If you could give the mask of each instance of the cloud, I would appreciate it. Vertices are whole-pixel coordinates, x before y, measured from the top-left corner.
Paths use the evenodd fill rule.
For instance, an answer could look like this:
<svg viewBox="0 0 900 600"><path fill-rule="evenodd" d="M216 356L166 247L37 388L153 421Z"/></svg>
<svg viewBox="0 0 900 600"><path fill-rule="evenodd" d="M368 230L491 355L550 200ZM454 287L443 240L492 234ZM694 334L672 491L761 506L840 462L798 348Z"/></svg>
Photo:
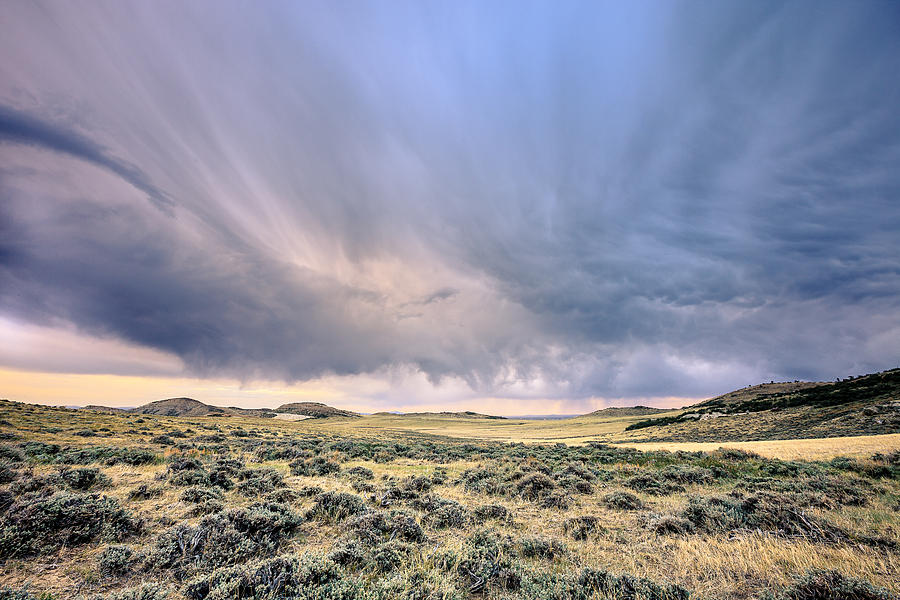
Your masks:
<svg viewBox="0 0 900 600"><path fill-rule="evenodd" d="M381 407L393 391L410 405L426 381L433 398L472 389L472 398L595 400L706 395L768 379L824 379L896 366L897 350L884 333L900 328L900 203L899 41L897 11L885 5L725 3L715 5L532 4L395 4L387 11L322 3L253 7L225 3L214 13L181 3L103 7L19 4L0 27L0 246L0 317L110 340L175 357L195 376L306 381L322 377L379 377L391 385L368 396Z"/></svg>
<svg viewBox="0 0 900 600"><path fill-rule="evenodd" d="M162 210L170 212L173 202L165 193L154 186L139 168L109 154L108 150L77 132L66 129L9 107L0 105L0 142L35 146L70 155L109 170L143 192Z"/></svg>

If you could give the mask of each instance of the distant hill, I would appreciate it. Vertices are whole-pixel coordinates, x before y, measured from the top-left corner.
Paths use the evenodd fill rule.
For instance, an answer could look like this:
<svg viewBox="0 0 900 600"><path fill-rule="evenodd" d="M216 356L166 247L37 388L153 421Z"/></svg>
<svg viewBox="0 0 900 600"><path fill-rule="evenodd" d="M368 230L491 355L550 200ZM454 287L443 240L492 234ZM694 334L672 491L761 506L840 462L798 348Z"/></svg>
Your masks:
<svg viewBox="0 0 900 600"><path fill-rule="evenodd" d="M108 414L120 414L127 413L131 411L131 409L123 408L110 407L98 405L87 405L80 409L85 410L101 413Z"/></svg>
<svg viewBox="0 0 900 600"><path fill-rule="evenodd" d="M277 413L284 413L302 415L315 418L338 417L359 417L360 415L353 412L335 408L322 403L312 402L302 402L300 403L291 403L282 405L273 411Z"/></svg>
<svg viewBox="0 0 900 600"><path fill-rule="evenodd" d="M441 412L413 412L405 413L383 412L375 413L375 415L386 415L404 417L449 418L484 419L505 419L506 417L490 415L469 411L452 412L450 411L445 411Z"/></svg>
<svg viewBox="0 0 900 600"><path fill-rule="evenodd" d="M637 416L652 415L670 411L672 409L663 409L644 406L638 406L630 407L610 407L598 410L582 416L601 416L605 417L616 416Z"/></svg>
<svg viewBox="0 0 900 600"><path fill-rule="evenodd" d="M319 418L334 416L360 416L355 413L334 408L321 403L300 403L286 404L276 409L264 408L251 409L236 407L221 407L210 405L192 398L180 397L155 401L135 408L116 408L97 405L86 406L81 409L108 414L141 414L178 417L200 417L209 416L228 417L237 416L263 418L274 418L279 413L287 413Z"/></svg>
<svg viewBox="0 0 900 600"><path fill-rule="evenodd" d="M132 412L142 414L165 416L189 417L212 416L224 416L231 413L226 409L206 404L197 400L184 397L172 398L152 402L135 408Z"/></svg>
<svg viewBox="0 0 900 600"><path fill-rule="evenodd" d="M734 391L685 408L678 415L647 419L631 424L625 430L640 433L643 439L659 441L688 440L692 441L826 437L900 432L900 368L842 380L831 383L797 382L763 384Z"/></svg>

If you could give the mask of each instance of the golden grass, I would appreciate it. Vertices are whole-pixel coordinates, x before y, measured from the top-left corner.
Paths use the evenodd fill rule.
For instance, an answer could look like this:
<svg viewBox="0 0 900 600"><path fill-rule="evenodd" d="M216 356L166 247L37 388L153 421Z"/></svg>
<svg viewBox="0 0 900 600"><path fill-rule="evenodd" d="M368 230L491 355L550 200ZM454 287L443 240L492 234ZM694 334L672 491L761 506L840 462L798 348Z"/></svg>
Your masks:
<svg viewBox="0 0 900 600"><path fill-rule="evenodd" d="M840 456L867 457L877 452L888 453L900 449L900 433L876 435L845 437L737 442L661 442L623 443L619 445L649 451L658 450L679 451L709 451L724 447L751 451L769 458L778 458L786 460L825 460Z"/></svg>
<svg viewBox="0 0 900 600"><path fill-rule="evenodd" d="M687 492L659 498L638 493L648 511L616 511L603 506L601 496L622 487L598 482L592 494L574 495L570 509L548 509L516 497L495 497L469 491L454 482L465 469L491 465L464 459L441 465L402 457L388 463L352 459L341 464L342 470L361 465L373 471L376 485L386 476L400 478L431 473L439 466L447 470L450 483L435 488L434 492L471 508L484 504L503 504L514 514L514 522L491 521L486 525L513 539L534 535L566 541L572 554L552 561L552 568L567 569L578 564L680 584L694 591L695 598L742 600L755 597L761 590L778 588L810 568L834 569L900 593L900 553L853 544L828 545L803 539L786 539L753 531L719 535L657 536L646 524L656 515L678 513L691 493L727 493L721 486L689 486ZM36 408L15 417L15 430L25 438L74 445L145 445L149 435L175 429L194 429L197 434L209 434L203 427L216 424L224 432L239 427L258 430L260 437L280 439L309 434L402 438L422 433L472 440L537 443L560 442L575 444L614 437L640 417L581 417L562 421L498 420L380 415L362 418L292 421L252 418L191 418L145 417L141 424L113 415ZM104 582L97 571L96 557L105 545L98 543L65 550L54 556L8 561L0 574L0 585L20 586L29 581L35 589L55 592L59 598L93 594L140 581L140 573L128 581ZM129 543L144 552L171 520L196 522L198 518L186 518L191 506L180 500L181 489L154 480L167 466L161 464L136 467L121 465L101 468L114 484L104 492L147 519L147 535ZM620 445L646 450L713 450L720 447L737 448L783 459L821 460L840 455L863 456L900 449L900 433L853 437L745 442L627 442ZM868 506L828 511L828 519L848 531L900 541L900 512L880 501ZM289 488L317 485L327 491L353 492L347 476L308 477L291 475L286 461L255 462L249 453L242 454L249 466L272 466L283 473ZM344 533L339 525L310 523L282 551L325 550ZM562 525L565 519L582 515L597 515L605 531L583 542L567 538ZM476 526L427 532L433 546L458 549ZM143 501L130 500L129 492L142 483L164 486L163 496ZM73 435L74 428L109 428L108 436L86 438ZM252 501L232 491L226 494L228 507L247 505ZM300 498L292 506L301 514L313 506L314 498ZM53 472L57 467L37 466L36 472ZM64 430L47 432L48 425L58 425ZM129 429L144 426L147 430L130 434ZM548 567L546 560L534 566Z"/></svg>

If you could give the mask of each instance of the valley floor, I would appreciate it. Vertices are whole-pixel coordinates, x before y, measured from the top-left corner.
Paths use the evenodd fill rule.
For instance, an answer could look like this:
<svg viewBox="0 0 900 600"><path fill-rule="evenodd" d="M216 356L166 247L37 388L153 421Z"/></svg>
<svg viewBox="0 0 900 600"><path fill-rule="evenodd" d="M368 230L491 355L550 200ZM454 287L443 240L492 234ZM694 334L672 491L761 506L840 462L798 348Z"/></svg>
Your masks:
<svg viewBox="0 0 900 600"><path fill-rule="evenodd" d="M294 421L254 418L184 418L96 413L1 402L0 421L0 599L171 600L275 599L589 599L654 600L692 598L732 600L818 598L888 599L900 593L900 435L715 443L614 441L636 417L582 417L562 422L387 416ZM833 595L841 588L856 595Z"/></svg>

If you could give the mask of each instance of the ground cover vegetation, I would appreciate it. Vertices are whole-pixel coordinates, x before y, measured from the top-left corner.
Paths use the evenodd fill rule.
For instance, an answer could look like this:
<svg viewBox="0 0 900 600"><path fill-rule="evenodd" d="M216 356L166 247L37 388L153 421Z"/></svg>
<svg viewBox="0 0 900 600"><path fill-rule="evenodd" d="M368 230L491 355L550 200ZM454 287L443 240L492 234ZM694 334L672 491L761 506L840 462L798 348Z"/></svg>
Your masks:
<svg viewBox="0 0 900 600"><path fill-rule="evenodd" d="M110 600L339 599L445 599L657 600L697 598L792 600L885 600L900 592L900 452L888 451L868 456L802 461L773 458L730 448L701 452L644 451L594 441L580 445L505 443L358 426L354 430L251 417L180 417L76 411L0 401L0 600L64 599Z"/></svg>

